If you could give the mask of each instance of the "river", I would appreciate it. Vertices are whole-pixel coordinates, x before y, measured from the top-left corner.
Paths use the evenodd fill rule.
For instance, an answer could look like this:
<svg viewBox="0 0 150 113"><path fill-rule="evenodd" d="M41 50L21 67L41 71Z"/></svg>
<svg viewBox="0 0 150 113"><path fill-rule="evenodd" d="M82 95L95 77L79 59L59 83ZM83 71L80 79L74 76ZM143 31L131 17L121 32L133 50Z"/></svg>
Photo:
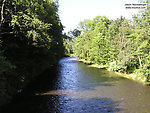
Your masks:
<svg viewBox="0 0 150 113"><path fill-rule="evenodd" d="M67 57L60 60L58 65L57 70L50 71L43 74L44 78L40 78L29 86L8 105L3 108L2 113L116 113L150 113L150 87L134 81L126 79L117 75L113 72L110 72L104 69L100 69L92 67L81 62L78 62L75 57Z"/></svg>

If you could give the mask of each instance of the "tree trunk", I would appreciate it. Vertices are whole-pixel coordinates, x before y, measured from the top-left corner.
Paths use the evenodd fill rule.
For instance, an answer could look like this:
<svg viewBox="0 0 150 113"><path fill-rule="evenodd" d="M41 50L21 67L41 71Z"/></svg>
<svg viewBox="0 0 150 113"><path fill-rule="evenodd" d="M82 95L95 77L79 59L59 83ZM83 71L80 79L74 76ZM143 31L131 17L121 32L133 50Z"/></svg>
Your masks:
<svg viewBox="0 0 150 113"><path fill-rule="evenodd" d="M2 24L4 20L4 15L3 17L4 11L5 0L2 1L1 14L1 24Z"/></svg>
<svg viewBox="0 0 150 113"><path fill-rule="evenodd" d="M143 67L142 64L140 56L139 57L139 61L140 67Z"/></svg>

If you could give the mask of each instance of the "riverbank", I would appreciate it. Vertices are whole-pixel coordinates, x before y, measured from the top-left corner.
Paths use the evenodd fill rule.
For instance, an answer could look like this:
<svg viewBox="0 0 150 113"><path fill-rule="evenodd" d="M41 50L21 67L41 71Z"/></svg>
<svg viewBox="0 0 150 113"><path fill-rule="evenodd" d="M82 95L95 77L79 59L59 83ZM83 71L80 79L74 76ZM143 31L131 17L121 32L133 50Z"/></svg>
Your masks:
<svg viewBox="0 0 150 113"><path fill-rule="evenodd" d="M150 82L146 82L147 78L143 76L139 75L135 73L127 74L123 73L115 72L116 74L122 77L135 81L139 82L145 85L150 84ZM111 71L109 66L103 65L94 64L89 61L87 61L84 59L76 59L80 62L82 62L88 65L88 67L93 67L101 69L105 69L109 71Z"/></svg>

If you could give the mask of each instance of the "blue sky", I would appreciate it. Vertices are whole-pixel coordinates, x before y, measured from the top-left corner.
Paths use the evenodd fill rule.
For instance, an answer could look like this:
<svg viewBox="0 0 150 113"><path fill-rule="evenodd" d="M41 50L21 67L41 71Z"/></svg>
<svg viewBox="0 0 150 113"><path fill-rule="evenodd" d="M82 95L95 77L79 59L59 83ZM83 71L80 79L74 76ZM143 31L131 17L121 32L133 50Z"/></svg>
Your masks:
<svg viewBox="0 0 150 113"><path fill-rule="evenodd" d="M121 16L123 16L127 18L127 19L131 19L133 14L137 13L138 11L138 9L125 9L125 4L130 3L138 3L138 0L59 0L59 12L60 18L62 22L62 23L65 27L64 31L67 32L76 28L77 27L79 22L84 20L85 19L92 19L97 16L105 16L109 18L109 19L113 19L113 20L118 18Z"/></svg>

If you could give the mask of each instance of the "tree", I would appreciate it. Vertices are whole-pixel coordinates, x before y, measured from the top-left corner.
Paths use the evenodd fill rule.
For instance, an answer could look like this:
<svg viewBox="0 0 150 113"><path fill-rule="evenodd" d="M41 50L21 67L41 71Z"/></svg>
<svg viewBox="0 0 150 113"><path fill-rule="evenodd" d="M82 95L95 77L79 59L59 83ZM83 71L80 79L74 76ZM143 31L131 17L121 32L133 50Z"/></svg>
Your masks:
<svg viewBox="0 0 150 113"><path fill-rule="evenodd" d="M1 40L0 53L0 63L1 61L0 68L1 68L0 73L0 80L3 79L4 84L0 84L0 87L3 89L0 92L3 92L0 98L3 97L9 98L6 95L10 97L15 94L32 80L46 69L51 67L55 65L58 61L64 54L64 49L62 32L63 28L57 12L58 10L58 5L57 1L49 0L5 0L1 0L2 5L1 8L1 35L0 42Z"/></svg>
<svg viewBox="0 0 150 113"><path fill-rule="evenodd" d="M148 4L148 8L139 12L138 14L133 17L134 21L130 21L121 16L122 17L118 18L114 21L110 20L104 16L98 16L96 17L92 20L85 20L79 23L79 29L81 30L81 34L75 40L75 44L74 51L77 56L86 60L88 60L93 63L95 63L101 65L106 65L110 66L112 70L127 73L137 73L142 77L147 77L147 80L149 80L150 74L150 42L150 7Z"/></svg>

